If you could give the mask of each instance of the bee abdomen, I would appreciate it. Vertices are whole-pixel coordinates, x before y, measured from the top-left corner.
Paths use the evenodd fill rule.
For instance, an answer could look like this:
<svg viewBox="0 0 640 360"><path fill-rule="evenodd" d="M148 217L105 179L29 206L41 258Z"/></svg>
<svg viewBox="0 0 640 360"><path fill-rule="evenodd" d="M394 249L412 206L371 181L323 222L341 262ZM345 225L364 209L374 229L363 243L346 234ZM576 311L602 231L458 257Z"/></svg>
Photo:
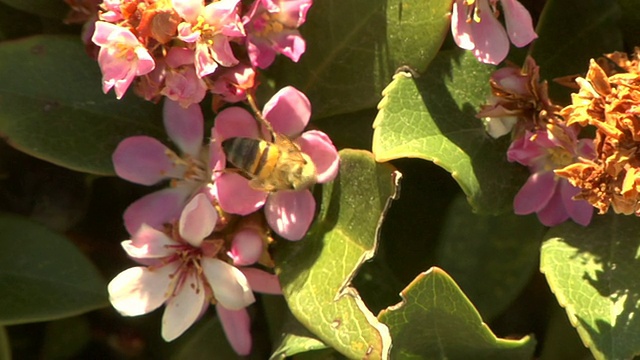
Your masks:
<svg viewBox="0 0 640 360"><path fill-rule="evenodd" d="M271 171L275 163L273 157L278 157L279 153L276 147L265 141L251 138L235 137L223 141L222 146L228 160L235 166L243 170L252 175L258 175L263 171Z"/></svg>

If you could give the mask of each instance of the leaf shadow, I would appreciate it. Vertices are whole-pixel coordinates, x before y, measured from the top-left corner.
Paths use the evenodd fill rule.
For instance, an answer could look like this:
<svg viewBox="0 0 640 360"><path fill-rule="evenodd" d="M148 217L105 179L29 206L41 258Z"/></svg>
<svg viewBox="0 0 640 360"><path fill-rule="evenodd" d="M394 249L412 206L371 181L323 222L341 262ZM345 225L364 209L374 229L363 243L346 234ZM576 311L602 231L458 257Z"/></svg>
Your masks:
<svg viewBox="0 0 640 360"><path fill-rule="evenodd" d="M589 337L597 350L609 358L629 358L640 353L640 342L627 340L640 338L640 313L637 308L640 301L640 281L636 281L640 275L640 261L638 254L640 247L640 224L636 217L610 214L595 218L592 224L592 239L584 238L588 228L581 231L565 231L562 241L578 250L570 261L580 262L587 267L581 278L597 291L599 296L610 299L611 303L609 309L591 309L590 314L595 326L589 323L589 319L576 315L577 320Z"/></svg>
<svg viewBox="0 0 640 360"><path fill-rule="evenodd" d="M458 156L455 168L447 169L461 185L475 211L488 214L498 214L511 210L513 198L528 175L526 168L508 162L506 154L510 141L507 136L495 140L487 134L481 121L475 116L477 111L476 106L472 103L473 97L480 93L488 93L488 82L480 87L472 83L467 87L455 68L471 67L463 58L464 51L445 51L446 56L437 57L431 64L426 74L413 80L418 90L427 112L432 120L427 126L434 126L430 131L434 136L443 135L465 154L440 154L443 158ZM464 160L463 155L468 156L471 170L477 184L471 179L461 179L462 174L459 162ZM478 76L472 68L465 76ZM461 105L454 97L455 91L455 97L465 99ZM449 165L455 163L454 158L449 158ZM432 160L437 164L443 160L435 158Z"/></svg>

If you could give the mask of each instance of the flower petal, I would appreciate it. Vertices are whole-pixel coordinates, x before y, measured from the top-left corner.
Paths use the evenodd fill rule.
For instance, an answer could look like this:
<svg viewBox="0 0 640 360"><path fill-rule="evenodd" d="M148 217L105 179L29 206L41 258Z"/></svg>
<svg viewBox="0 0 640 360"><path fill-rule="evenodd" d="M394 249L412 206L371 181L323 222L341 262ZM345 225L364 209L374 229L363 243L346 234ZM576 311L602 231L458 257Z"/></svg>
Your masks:
<svg viewBox="0 0 640 360"><path fill-rule="evenodd" d="M503 9L508 36L513 44L518 47L524 47L538 37L533 28L531 15L523 5L516 0L501 0L501 4Z"/></svg>
<svg viewBox="0 0 640 360"><path fill-rule="evenodd" d="M187 21L192 22L196 22L197 18L204 10L204 4L202 0L172 0L172 5L174 9L179 15Z"/></svg>
<svg viewBox="0 0 640 360"><path fill-rule="evenodd" d="M290 85L279 90L265 105L263 109L263 116L271 123L274 130L278 132L293 138L298 136L302 132L309 122L311 114L311 105L306 95Z"/></svg>
<svg viewBox="0 0 640 360"><path fill-rule="evenodd" d="M126 228L130 234L135 234L141 226L145 223L154 228L159 229L166 223L168 223L178 218L182 210L187 199L191 193L191 189L184 187L166 188L165 189L151 193L139 199L130 205L125 211L123 216Z"/></svg>
<svg viewBox="0 0 640 360"><path fill-rule="evenodd" d="M163 109L163 122L168 135L181 151L194 157L200 156L200 149L202 145L204 133L204 121L202 112L199 104L193 104L185 109L177 102L165 98Z"/></svg>
<svg viewBox="0 0 640 360"><path fill-rule="evenodd" d="M586 227L590 223L594 210L593 206L588 202L584 200L575 200L572 198L580 192L578 188L570 184L565 178L560 181L560 190L562 194L562 202L570 218L575 222Z"/></svg>
<svg viewBox="0 0 640 360"><path fill-rule="evenodd" d="M238 137L261 138L257 120L245 109L238 107L230 107L223 110L216 116L214 130L215 128L216 139L222 141L229 138ZM266 128L264 133L266 134Z"/></svg>
<svg viewBox="0 0 640 360"><path fill-rule="evenodd" d="M171 341L178 337L188 329L198 318L202 312L202 307L206 304L204 287L194 273L190 272L186 278L184 283L180 284L176 294L168 299L162 321L162 336L165 341Z"/></svg>
<svg viewBox="0 0 640 360"><path fill-rule="evenodd" d="M508 37L504 28L500 22L495 18L487 0L475 1L482 16L481 22L471 24L473 40L475 46L473 50L475 58L484 63L494 64L498 64L504 60L508 54L510 45Z"/></svg>
<svg viewBox="0 0 640 360"><path fill-rule="evenodd" d="M214 296L219 304L230 310L238 310L246 307L255 301L254 296L244 274L234 266L215 258L203 258L201 264L206 278L214 293Z"/></svg>
<svg viewBox="0 0 640 360"><path fill-rule="evenodd" d="M552 197L556 190L556 185L555 174L552 172L545 172L543 173L535 173L530 176L515 197L514 202L514 212L519 215L524 215L539 211L544 208Z"/></svg>
<svg viewBox="0 0 640 360"><path fill-rule="evenodd" d="M247 215L257 210L264 205L267 198L268 193L251 188L248 180L236 173L224 173L215 181L215 186L216 194L213 195L218 199L220 205L223 210L229 213L243 215Z"/></svg>
<svg viewBox="0 0 640 360"><path fill-rule="evenodd" d="M164 233L151 227L146 224L142 224L131 240L122 241L121 245L128 255L134 258L159 258L168 256L173 254L176 252L169 247L176 244L174 240L170 238Z"/></svg>
<svg viewBox="0 0 640 360"><path fill-rule="evenodd" d="M185 168L176 164L171 158L178 156L159 141L153 138L146 136L135 136L127 138L120 142L113 154L112 159L116 173L119 177L132 182L144 185L153 185L164 179L171 178L180 178L184 174Z"/></svg>
<svg viewBox="0 0 640 360"><path fill-rule="evenodd" d="M205 237L212 233L218 219L218 214L208 197L204 194L200 193L193 198L185 207L181 214L179 222L179 232L182 238L183 238L192 245L199 248L202 242Z"/></svg>
<svg viewBox="0 0 640 360"><path fill-rule="evenodd" d="M239 231L234 234L229 255L233 259L234 265L243 266L251 265L258 261L263 254L264 246L264 242L261 235L255 230L251 228L246 228Z"/></svg>
<svg viewBox="0 0 640 360"><path fill-rule="evenodd" d="M295 241L302 239L307 232L312 222L315 215L315 199L309 190L301 191L281 191L273 193L269 196L265 205L265 216L270 227L277 233L286 239Z"/></svg>
<svg viewBox="0 0 640 360"><path fill-rule="evenodd" d="M555 226L560 224L566 221L569 217L569 215L565 209L563 203L561 194L559 191L559 183L558 185L558 191L555 192L544 208L543 208L537 212L537 216L539 220L543 225L548 226Z"/></svg>
<svg viewBox="0 0 640 360"><path fill-rule="evenodd" d="M216 309L218 316L226 336L229 342L237 354L243 356L248 355L251 351L252 343L252 339L250 331L250 320L249 315L246 309L234 310L227 309L219 304L217 304Z"/></svg>
<svg viewBox="0 0 640 360"><path fill-rule="evenodd" d="M307 154L312 160L316 168L317 174L317 183L325 183L334 179L338 173L340 160L337 150L328 136L320 131L312 130L303 133L296 141L303 152Z"/></svg>
<svg viewBox="0 0 640 360"><path fill-rule="evenodd" d="M125 316L136 316L148 313L161 306L166 301L166 294L171 280L170 274L177 269L172 263L152 271L145 267L135 267L127 269L116 276L108 285L108 289L111 305L120 313Z"/></svg>
<svg viewBox="0 0 640 360"><path fill-rule="evenodd" d="M472 35L472 22L467 22L466 11L467 5L464 4L464 0L455 0L453 6L451 22L451 31L455 42L461 49L470 50L474 49L475 45Z"/></svg>
<svg viewBox="0 0 640 360"><path fill-rule="evenodd" d="M282 289L277 276L256 268L245 267L240 269L245 275L252 290L256 292L277 295L282 295Z"/></svg>

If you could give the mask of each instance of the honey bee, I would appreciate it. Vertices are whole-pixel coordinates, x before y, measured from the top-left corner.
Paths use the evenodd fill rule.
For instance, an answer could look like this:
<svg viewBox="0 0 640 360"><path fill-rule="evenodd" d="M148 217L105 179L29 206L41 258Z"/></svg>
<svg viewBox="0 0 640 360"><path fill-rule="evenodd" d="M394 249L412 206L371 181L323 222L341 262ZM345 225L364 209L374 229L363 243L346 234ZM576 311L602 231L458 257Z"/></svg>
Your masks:
<svg viewBox="0 0 640 360"><path fill-rule="evenodd" d="M270 192L282 190L299 190L306 189L314 185L317 180L317 173L315 165L309 156L301 151L298 145L284 135L272 132L274 142L252 138L236 137L227 139L222 142L222 147L229 162L239 169L241 173L250 180L249 185L255 189Z"/></svg>

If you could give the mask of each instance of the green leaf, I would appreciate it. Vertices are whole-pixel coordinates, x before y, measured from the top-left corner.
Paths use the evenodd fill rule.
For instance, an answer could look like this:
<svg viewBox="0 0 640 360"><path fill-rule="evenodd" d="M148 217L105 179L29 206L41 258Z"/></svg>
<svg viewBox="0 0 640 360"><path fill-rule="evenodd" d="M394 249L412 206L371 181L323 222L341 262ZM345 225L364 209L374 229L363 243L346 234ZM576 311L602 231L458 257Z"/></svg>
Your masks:
<svg viewBox="0 0 640 360"><path fill-rule="evenodd" d="M620 17L620 9L616 1L606 0L548 0L545 5L536 29L539 38L535 40L530 49L530 53L540 67L541 78L550 81L557 77L578 74L586 74L589 64L589 59L599 57L606 53L623 50L622 36L619 25ZM552 100L567 104L571 101L569 95L572 90L551 82L549 89Z"/></svg>
<svg viewBox="0 0 640 360"><path fill-rule="evenodd" d="M51 322L47 324L41 355L41 359L46 360L73 359L91 340L91 328L87 317L72 317Z"/></svg>
<svg viewBox="0 0 640 360"><path fill-rule="evenodd" d="M560 305L564 307L572 324L576 327L583 342L597 359L627 359L640 354L640 315L637 304L640 300L640 232L640 223L636 217L611 215L596 216L589 227L584 227L568 222L550 230L542 247L540 267L546 278Z"/></svg>
<svg viewBox="0 0 640 360"><path fill-rule="evenodd" d="M537 267L539 247L546 229L534 215L526 216L519 216L509 213L498 216L481 216L473 214L467 203L462 197L458 197L450 206L437 251L437 264L449 273L458 283L485 319L492 319L506 309L516 298L528 282Z"/></svg>
<svg viewBox="0 0 640 360"><path fill-rule="evenodd" d="M583 344L575 330L570 323L564 311L560 306L556 304L551 311L547 327L544 332L544 338L541 342L543 345L539 359L543 360L590 359L589 351Z"/></svg>
<svg viewBox="0 0 640 360"><path fill-rule="evenodd" d="M311 100L315 117L320 118L325 116L361 110L375 106L385 85L399 66L406 66L421 71L425 69L437 52L448 30L451 0L349 0L324 0L314 2L308 13L307 20L300 30L307 43L306 52L297 64L283 57L270 70L281 86L292 84L305 93Z"/></svg>
<svg viewBox="0 0 640 360"><path fill-rule="evenodd" d="M518 340L497 339L464 294L452 279L443 270L434 267L418 276L401 294L403 301L381 312L378 319L388 325L392 335L393 343L391 359L448 359L452 360L463 359L505 359L512 360L532 358L536 342L528 336Z"/></svg>
<svg viewBox="0 0 640 360"><path fill-rule="evenodd" d="M108 305L105 282L91 262L86 258L66 239L37 224L20 217L5 214L0 216L0 294L0 324L16 324L57 319L76 315Z"/></svg>
<svg viewBox="0 0 640 360"><path fill-rule="evenodd" d="M340 171L336 179L322 187L322 201L319 214L307 237L297 242L280 242L275 250L276 267L285 297L294 316L323 342L350 358L386 359L390 344L388 329L376 320L375 316L367 309L354 288L349 284L362 263L372 257L376 251L378 230L391 199L395 197L400 176L390 165L376 163L370 153L365 151L345 149L340 152L341 160Z"/></svg>
<svg viewBox="0 0 640 360"><path fill-rule="evenodd" d="M80 41L73 37L51 36L37 36L27 39L0 44L0 131L12 146L31 155L74 170L105 175L115 174L111 162L111 154L119 142L128 136L145 134L165 139L159 107L144 101L131 94L118 102L113 93L105 95L101 92L100 71L95 61L88 58Z"/></svg>
<svg viewBox="0 0 640 360"><path fill-rule="evenodd" d="M70 8L64 1L38 0L0 0L2 2L10 6L28 13L50 18L61 19L69 12Z"/></svg>
<svg viewBox="0 0 640 360"><path fill-rule="evenodd" d="M0 360L8 360L12 359L11 354L11 348L8 335L6 329L6 327L2 326L0 326Z"/></svg>
<svg viewBox="0 0 640 360"><path fill-rule="evenodd" d="M431 161L449 171L464 191L474 209L479 212L492 214L511 210L513 198L526 178L527 172L524 167L506 162L506 153L509 143L508 136L496 140L487 135L481 121L475 117L480 105L486 102L489 94L488 80L493 67L479 63L471 53L458 50L441 52L431 64L426 74L415 79L404 73L399 73L385 90L383 99L379 105L380 110L374 123L373 151L377 161L386 161L406 157L420 158Z"/></svg>
<svg viewBox="0 0 640 360"><path fill-rule="evenodd" d="M182 359L197 360L226 359L240 359L226 339L226 336L217 317L207 316L199 321L183 335L169 345L171 352L169 359L172 360L184 360Z"/></svg>
<svg viewBox="0 0 640 360"><path fill-rule="evenodd" d="M272 360L280 359L306 352L317 350L327 349L329 347L316 337L292 316L288 316L286 321L282 330L282 336L278 345L270 358Z"/></svg>

